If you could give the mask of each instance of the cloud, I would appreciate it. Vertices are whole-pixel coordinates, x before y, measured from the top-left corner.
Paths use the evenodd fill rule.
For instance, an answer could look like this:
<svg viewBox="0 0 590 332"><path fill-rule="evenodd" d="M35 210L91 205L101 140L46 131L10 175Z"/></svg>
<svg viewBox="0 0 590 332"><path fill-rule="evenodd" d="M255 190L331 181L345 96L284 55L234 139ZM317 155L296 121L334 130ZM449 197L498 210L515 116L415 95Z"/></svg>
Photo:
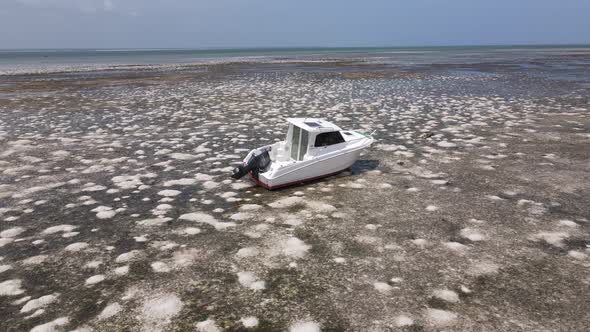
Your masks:
<svg viewBox="0 0 590 332"><path fill-rule="evenodd" d="M75 10L89 13L98 12L109 12L115 10L116 6L113 0L15 0L20 4L29 7L44 9L56 9Z"/></svg>
<svg viewBox="0 0 590 332"><path fill-rule="evenodd" d="M112 0L104 0L104 10L107 11L111 11L115 9L115 6Z"/></svg>

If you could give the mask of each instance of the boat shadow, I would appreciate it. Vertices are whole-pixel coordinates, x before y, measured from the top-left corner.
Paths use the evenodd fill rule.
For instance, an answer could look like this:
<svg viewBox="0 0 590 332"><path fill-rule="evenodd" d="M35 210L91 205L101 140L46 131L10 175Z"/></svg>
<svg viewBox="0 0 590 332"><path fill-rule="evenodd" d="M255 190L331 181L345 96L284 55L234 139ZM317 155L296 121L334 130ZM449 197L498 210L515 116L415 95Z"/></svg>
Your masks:
<svg viewBox="0 0 590 332"><path fill-rule="evenodd" d="M363 173L377 169L380 163L379 160L358 160L351 166L350 171L353 176L363 174Z"/></svg>

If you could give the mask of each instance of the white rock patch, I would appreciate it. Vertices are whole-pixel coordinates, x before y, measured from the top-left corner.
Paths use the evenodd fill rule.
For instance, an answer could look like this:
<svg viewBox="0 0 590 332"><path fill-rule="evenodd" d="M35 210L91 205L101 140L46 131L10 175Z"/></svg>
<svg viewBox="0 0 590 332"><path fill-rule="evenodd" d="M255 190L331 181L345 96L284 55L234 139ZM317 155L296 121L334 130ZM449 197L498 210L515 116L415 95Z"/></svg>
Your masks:
<svg viewBox="0 0 590 332"><path fill-rule="evenodd" d="M204 181L202 185L205 189L209 190L214 189L218 187L219 187L219 183L212 181Z"/></svg>
<svg viewBox="0 0 590 332"><path fill-rule="evenodd" d="M400 315L395 318L396 326L401 327L403 327L412 326L414 323L413 319L405 315Z"/></svg>
<svg viewBox="0 0 590 332"><path fill-rule="evenodd" d="M258 279L256 275L254 273L250 272L238 272L238 280L240 284L244 287L254 290L261 290L265 289L265 282Z"/></svg>
<svg viewBox="0 0 590 332"><path fill-rule="evenodd" d="M7 229L1 232L0 233L0 237L3 238L13 238L19 235L25 231L26 230L22 227L15 227L13 228Z"/></svg>
<svg viewBox="0 0 590 332"><path fill-rule="evenodd" d="M295 237L290 237L284 244L283 253L287 256L298 258L303 258L312 246L307 244L301 240Z"/></svg>
<svg viewBox="0 0 590 332"><path fill-rule="evenodd" d="M69 318L67 317L60 317L50 322L40 325L37 326L30 330L30 332L53 332L58 331L60 327L66 326L69 322Z"/></svg>
<svg viewBox="0 0 590 332"><path fill-rule="evenodd" d="M254 247L245 247L247 248L242 248L237 251L236 256L241 258L252 257L258 255L259 251Z"/></svg>
<svg viewBox="0 0 590 332"><path fill-rule="evenodd" d="M326 203L314 201L306 202L308 207L316 212L323 213L328 213L336 211L336 208L332 205Z"/></svg>
<svg viewBox="0 0 590 332"><path fill-rule="evenodd" d="M289 208L295 206L304 204L304 199L300 197L287 197L282 199L281 199L269 204L268 204L271 208L280 209Z"/></svg>
<svg viewBox="0 0 590 332"><path fill-rule="evenodd" d="M290 332L320 332L321 330L321 326L317 323L313 321L299 321L301 322L297 322L290 326L289 331Z"/></svg>
<svg viewBox="0 0 590 332"><path fill-rule="evenodd" d="M196 175L195 173L195 179L199 181L208 181L213 179L214 177L214 176L206 174L201 173L197 173Z"/></svg>
<svg viewBox="0 0 590 332"><path fill-rule="evenodd" d="M24 293L24 289L21 289L22 281L19 279L11 279L13 280L8 280L1 282L0 283L0 296L12 296L19 295Z"/></svg>
<svg viewBox="0 0 590 332"><path fill-rule="evenodd" d="M455 242L451 241L449 242L445 242L444 245L446 247L449 249L459 252L461 252L467 250L469 247L458 242Z"/></svg>
<svg viewBox="0 0 590 332"><path fill-rule="evenodd" d="M257 318L253 316L248 316L250 317L245 317L240 319L240 320L245 328L254 328L258 326L259 322Z"/></svg>
<svg viewBox="0 0 590 332"><path fill-rule="evenodd" d="M163 273L170 272L171 270L171 269L166 263L157 261L157 262L152 263L151 266L154 271L155 272L159 273Z"/></svg>
<svg viewBox="0 0 590 332"><path fill-rule="evenodd" d="M436 298L443 300L447 302L455 303L459 302L459 297L457 293L453 291L446 289L441 289L437 290L433 290L433 296Z"/></svg>
<svg viewBox="0 0 590 332"><path fill-rule="evenodd" d="M442 141L437 143L438 146L447 148L456 147L457 145L457 144L450 142L446 141Z"/></svg>
<svg viewBox="0 0 590 332"><path fill-rule="evenodd" d="M569 234L564 232L542 232L535 234L533 237L534 239L541 240L556 247L560 247L560 248L564 246L563 240L569 237Z"/></svg>
<svg viewBox="0 0 590 332"><path fill-rule="evenodd" d="M244 204L239 207L240 212L241 211L251 211L258 210L263 207L262 206L257 204Z"/></svg>
<svg viewBox="0 0 590 332"><path fill-rule="evenodd" d="M573 228L579 227L579 224L571 220L563 219L561 220L559 220L558 223L561 227L562 226Z"/></svg>
<svg viewBox="0 0 590 332"><path fill-rule="evenodd" d="M105 280L105 276L103 275L94 275L96 276L89 277L85 282L86 285L93 285L101 282Z"/></svg>
<svg viewBox="0 0 590 332"><path fill-rule="evenodd" d="M472 264L467 272L472 275L477 276L494 274L498 272L499 268L500 267L496 264L491 262L485 261L480 261L482 262L477 262Z"/></svg>
<svg viewBox="0 0 590 332"><path fill-rule="evenodd" d="M174 186L184 186L193 185L197 183L197 179L189 178L183 178L181 179L165 181L163 184L163 186L167 187Z"/></svg>
<svg viewBox="0 0 590 332"><path fill-rule="evenodd" d="M150 227L156 227L161 226L168 222L168 221L172 220L172 218L164 217L156 217L158 218L143 219L145 220L136 221L137 226Z"/></svg>
<svg viewBox="0 0 590 332"><path fill-rule="evenodd" d="M46 255L36 255L38 256L33 256L25 259L21 261L23 265L37 265L42 263L49 257Z"/></svg>
<svg viewBox="0 0 590 332"><path fill-rule="evenodd" d="M144 324L144 329L150 330L161 329L170 323L171 319L178 315L183 308L183 304L179 297L174 294L168 294L158 294L147 299L143 304L140 313L140 317Z"/></svg>
<svg viewBox="0 0 590 332"><path fill-rule="evenodd" d="M64 250L72 252L77 252L86 248L89 246L88 243L82 242L76 242L78 243L73 243L65 247Z"/></svg>
<svg viewBox="0 0 590 332"><path fill-rule="evenodd" d="M121 312L123 308L122 307L119 303L115 302L108 305L104 308L102 312L98 315L98 319L100 320L104 320L115 316Z"/></svg>
<svg viewBox="0 0 590 332"><path fill-rule="evenodd" d="M252 214L244 212L237 212L239 213L232 214L230 217L230 219L237 221L239 221L251 219L254 217Z"/></svg>
<svg viewBox="0 0 590 332"><path fill-rule="evenodd" d="M202 231L198 228L194 227L188 227L183 230L184 234L190 235L194 235L202 233L200 232Z"/></svg>
<svg viewBox="0 0 590 332"><path fill-rule="evenodd" d="M181 193L180 191L176 190L166 189L168 190L163 190L158 192L158 195L168 197L174 197L180 195Z"/></svg>
<svg viewBox="0 0 590 332"><path fill-rule="evenodd" d="M456 323L457 315L454 313L449 311L430 308L426 310L425 319L432 325L439 327L446 327L454 325Z"/></svg>
<svg viewBox="0 0 590 332"><path fill-rule="evenodd" d="M460 235L464 238L465 238L473 242L477 242L486 240L486 236L476 229L467 227L469 228L465 228L460 231Z"/></svg>
<svg viewBox="0 0 590 332"><path fill-rule="evenodd" d="M187 267L191 265L201 257L201 252L197 249L192 248L192 249L181 250L173 253L172 258L175 267Z"/></svg>
<svg viewBox="0 0 590 332"><path fill-rule="evenodd" d="M115 260L116 263L125 263L130 261L136 258L141 252L138 250L132 250L132 251L125 253L119 255Z"/></svg>
<svg viewBox="0 0 590 332"><path fill-rule="evenodd" d="M49 227L42 232L44 234L52 234L60 232L70 232L78 227L76 226L66 224L62 224L62 225L53 226Z"/></svg>
<svg viewBox="0 0 590 332"><path fill-rule="evenodd" d="M382 282L375 282L373 285L375 289L379 292L383 294L387 294L391 292L393 288L393 287L386 283Z"/></svg>
<svg viewBox="0 0 590 332"><path fill-rule="evenodd" d="M102 219L108 219L114 217L116 213L111 207L105 206L99 206L95 208L90 211L97 213L96 214L97 218Z"/></svg>
<svg viewBox="0 0 590 332"><path fill-rule="evenodd" d="M190 160L197 159L197 156L191 154L181 153L173 153L169 155L171 159L172 158L178 160L186 160L184 161Z"/></svg>
<svg viewBox="0 0 590 332"><path fill-rule="evenodd" d="M431 212L434 211L438 210L439 208L437 206L433 205L428 205L426 208L426 210Z"/></svg>
<svg viewBox="0 0 590 332"><path fill-rule="evenodd" d="M197 323L195 326L198 332L220 332L222 331L217 325L214 319L208 319L207 320Z"/></svg>
<svg viewBox="0 0 590 332"><path fill-rule="evenodd" d="M223 230L229 227L237 226L232 222L220 222L214 217L208 214L200 212L190 213L181 215L178 219L191 221L201 223L208 224L212 226L217 230Z"/></svg>
<svg viewBox="0 0 590 332"><path fill-rule="evenodd" d="M128 274L129 270L129 265L125 265L114 269L114 273L119 276Z"/></svg>
<svg viewBox="0 0 590 332"><path fill-rule="evenodd" d="M40 297L36 299L29 300L21 309L20 312L23 313L27 313L38 309L43 308L57 301L59 294L50 294L52 295L47 295Z"/></svg>
<svg viewBox="0 0 590 332"><path fill-rule="evenodd" d="M116 211L110 210L106 211L101 211L96 214L96 217L100 219L109 219L115 216L116 215Z"/></svg>

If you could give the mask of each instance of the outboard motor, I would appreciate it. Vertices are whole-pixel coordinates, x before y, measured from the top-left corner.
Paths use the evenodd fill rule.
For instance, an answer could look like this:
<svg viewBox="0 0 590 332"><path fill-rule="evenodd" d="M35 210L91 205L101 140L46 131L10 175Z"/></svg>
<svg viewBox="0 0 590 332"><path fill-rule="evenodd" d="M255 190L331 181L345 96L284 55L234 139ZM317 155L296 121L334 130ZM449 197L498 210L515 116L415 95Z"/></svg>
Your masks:
<svg viewBox="0 0 590 332"><path fill-rule="evenodd" d="M253 177L257 179L259 173L266 171L267 168L271 161L269 153L270 148L264 148L260 149L252 150L243 165L236 167L231 177L238 180L250 172L252 172Z"/></svg>

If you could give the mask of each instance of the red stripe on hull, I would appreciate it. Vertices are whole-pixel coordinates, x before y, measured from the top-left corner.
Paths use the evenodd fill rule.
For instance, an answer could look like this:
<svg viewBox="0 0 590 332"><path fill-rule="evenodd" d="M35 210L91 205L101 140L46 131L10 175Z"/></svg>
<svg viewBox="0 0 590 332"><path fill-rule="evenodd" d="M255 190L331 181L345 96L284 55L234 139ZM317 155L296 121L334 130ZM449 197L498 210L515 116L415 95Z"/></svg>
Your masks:
<svg viewBox="0 0 590 332"><path fill-rule="evenodd" d="M314 177L304 179L283 184L275 186L268 186L268 185L253 177L251 171L249 174L251 179L258 185L266 189L271 190L282 188L294 185L301 184L315 180L316 180L329 177L340 173L348 169L349 168L345 168L345 169L332 173Z"/></svg>

